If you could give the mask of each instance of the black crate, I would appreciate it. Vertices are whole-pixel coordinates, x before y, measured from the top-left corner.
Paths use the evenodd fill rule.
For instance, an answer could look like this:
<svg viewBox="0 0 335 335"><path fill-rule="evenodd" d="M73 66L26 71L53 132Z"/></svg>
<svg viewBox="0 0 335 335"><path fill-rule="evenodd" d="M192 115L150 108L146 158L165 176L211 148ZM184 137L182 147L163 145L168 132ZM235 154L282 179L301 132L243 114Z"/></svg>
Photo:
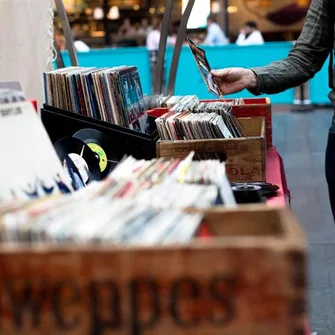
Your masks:
<svg viewBox="0 0 335 335"><path fill-rule="evenodd" d="M41 109L41 118L45 128L48 133L50 138L53 143L64 137L71 137L78 131L87 128L98 130L107 136L109 144L108 148L104 148L109 158L114 160L119 161L126 155L130 155L138 159L151 159L156 157L156 143L159 138L158 132L153 118L149 116L149 127L152 133L146 134L120 126L98 120L75 113L67 111L46 105Z"/></svg>

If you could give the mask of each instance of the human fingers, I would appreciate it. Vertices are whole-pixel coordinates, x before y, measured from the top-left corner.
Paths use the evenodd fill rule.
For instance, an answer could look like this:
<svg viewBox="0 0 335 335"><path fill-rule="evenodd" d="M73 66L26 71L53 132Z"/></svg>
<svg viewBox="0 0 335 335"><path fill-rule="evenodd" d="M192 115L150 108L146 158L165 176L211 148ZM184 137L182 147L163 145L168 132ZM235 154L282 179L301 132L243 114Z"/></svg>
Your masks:
<svg viewBox="0 0 335 335"><path fill-rule="evenodd" d="M229 67L228 69L212 70L211 73L213 76L213 77L218 78L218 79L223 78L229 74L230 70Z"/></svg>

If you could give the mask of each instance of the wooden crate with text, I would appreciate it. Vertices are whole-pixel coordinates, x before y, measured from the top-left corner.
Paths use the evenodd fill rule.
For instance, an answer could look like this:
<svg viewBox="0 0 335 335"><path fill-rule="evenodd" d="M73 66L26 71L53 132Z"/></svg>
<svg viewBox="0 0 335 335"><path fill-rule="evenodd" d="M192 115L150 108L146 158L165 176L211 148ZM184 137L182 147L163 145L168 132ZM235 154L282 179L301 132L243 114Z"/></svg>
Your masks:
<svg viewBox="0 0 335 335"><path fill-rule="evenodd" d="M72 247L40 245L28 246L3 245L0 251L1 298L0 303L0 334L11 335L69 334L84 335L229 335L234 334L265 335L302 334L306 315L306 240L295 217L286 208L276 209L253 205L230 210L218 208L205 211L204 224L214 236L206 239L195 238L191 243L184 245L145 247L124 247L98 246Z"/></svg>
<svg viewBox="0 0 335 335"><path fill-rule="evenodd" d="M244 138L222 139L194 140L162 141L158 141L156 145L157 157L174 158L185 158L192 150L197 154L217 153L223 160L226 158L226 171L231 182L257 182L266 180L266 152L265 129L265 122L263 117L239 118L241 124L246 133L250 137Z"/></svg>

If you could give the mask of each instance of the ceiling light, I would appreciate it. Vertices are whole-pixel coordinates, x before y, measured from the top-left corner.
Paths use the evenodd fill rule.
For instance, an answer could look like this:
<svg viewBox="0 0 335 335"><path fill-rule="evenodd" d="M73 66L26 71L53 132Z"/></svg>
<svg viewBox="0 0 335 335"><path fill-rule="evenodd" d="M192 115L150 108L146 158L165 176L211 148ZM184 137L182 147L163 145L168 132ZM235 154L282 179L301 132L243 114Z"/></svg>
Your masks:
<svg viewBox="0 0 335 335"><path fill-rule="evenodd" d="M104 12L102 8L100 7L96 7L94 10L93 15L94 19L99 20L103 19L104 17Z"/></svg>
<svg viewBox="0 0 335 335"><path fill-rule="evenodd" d="M228 6L227 10L229 14L232 14L237 12L238 11L238 7L236 6Z"/></svg>
<svg viewBox="0 0 335 335"><path fill-rule="evenodd" d="M111 20L118 20L120 18L120 14L118 6L112 6L109 11L107 15L107 18Z"/></svg>

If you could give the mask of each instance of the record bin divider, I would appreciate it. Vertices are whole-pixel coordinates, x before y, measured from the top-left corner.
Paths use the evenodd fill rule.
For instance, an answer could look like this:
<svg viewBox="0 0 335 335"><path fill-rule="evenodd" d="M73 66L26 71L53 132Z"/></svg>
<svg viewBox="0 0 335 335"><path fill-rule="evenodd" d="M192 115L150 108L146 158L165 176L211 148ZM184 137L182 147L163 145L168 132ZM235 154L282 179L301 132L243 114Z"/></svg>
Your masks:
<svg viewBox="0 0 335 335"><path fill-rule="evenodd" d="M149 124L150 134L146 134L124 127L112 124L85 116L46 105L41 110L41 120L50 138L53 143L64 137L72 137L78 131L87 128L95 129L103 133L109 139L109 146L105 149L108 157L119 162L125 155L130 155L138 159L151 159L156 157L156 143L159 137L154 119L149 116Z"/></svg>
<svg viewBox="0 0 335 335"><path fill-rule="evenodd" d="M304 321L307 317L306 286L307 258L306 239L295 216L287 208L270 208L263 205L250 205L232 209L213 208L205 210L203 224L208 226L212 236L204 239L198 238L187 244L165 246L161 245L144 247L93 245L78 246L31 244L17 246L3 244L0 253L0 274L3 284L0 288L2 298L0 313L1 325L5 335L69 334L119 334L140 335L145 334L214 335L249 334L266 335L303 334Z"/></svg>

